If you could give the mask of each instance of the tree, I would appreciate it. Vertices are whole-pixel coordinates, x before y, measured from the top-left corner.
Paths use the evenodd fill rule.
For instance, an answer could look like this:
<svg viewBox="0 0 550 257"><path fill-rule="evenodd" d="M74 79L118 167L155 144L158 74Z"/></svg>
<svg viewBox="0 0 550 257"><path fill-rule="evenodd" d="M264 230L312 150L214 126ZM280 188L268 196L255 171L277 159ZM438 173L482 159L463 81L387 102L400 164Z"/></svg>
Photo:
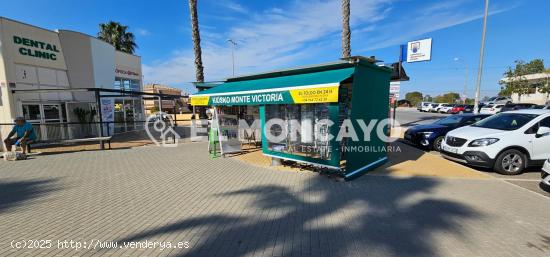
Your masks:
<svg viewBox="0 0 550 257"><path fill-rule="evenodd" d="M106 42L114 46L116 50L128 53L132 55L137 47L135 40L134 33L128 32L128 26L121 25L120 23L112 21L107 23L103 23L99 24L100 31L98 33L97 37L101 40Z"/></svg>
<svg viewBox="0 0 550 257"><path fill-rule="evenodd" d="M199 82L204 82L204 70L202 60L202 52L200 42L201 42L200 35L198 16L197 7L197 0L189 0L189 4L190 14L192 29L192 37L194 48L195 63L196 81Z"/></svg>
<svg viewBox="0 0 550 257"><path fill-rule="evenodd" d="M342 58L347 58L351 57L351 39L350 18L350 0L342 0Z"/></svg>
<svg viewBox="0 0 550 257"><path fill-rule="evenodd" d="M432 102L433 100L433 98L429 95L425 95L424 97L424 101L427 102Z"/></svg>
<svg viewBox="0 0 550 257"><path fill-rule="evenodd" d="M544 61L541 59L535 59L523 65L525 66L523 67L525 75L526 74L532 74L541 73L545 72Z"/></svg>
<svg viewBox="0 0 550 257"><path fill-rule="evenodd" d="M419 103L422 102L423 98L423 94L421 92L415 91L414 92L410 92L405 95L405 100L408 100L411 104L411 105L415 106Z"/></svg>
<svg viewBox="0 0 550 257"><path fill-rule="evenodd" d="M454 103L458 100L460 99L460 94L454 92L450 92L442 95L439 95L435 97L435 102L438 103Z"/></svg>
<svg viewBox="0 0 550 257"><path fill-rule="evenodd" d="M515 61L515 68L509 67L504 74L505 78L500 81L501 86L501 90L499 93L500 96L510 96L514 93L518 95L518 100L521 101L521 96L529 93L532 86L526 78L525 76L527 75L545 72L544 64L543 60L539 59L535 59L526 64L524 61L520 60Z"/></svg>
<svg viewBox="0 0 550 257"><path fill-rule="evenodd" d="M545 94L545 102L547 105L550 95L550 70L548 70L543 73L546 73L546 77L537 85L537 89L539 93Z"/></svg>

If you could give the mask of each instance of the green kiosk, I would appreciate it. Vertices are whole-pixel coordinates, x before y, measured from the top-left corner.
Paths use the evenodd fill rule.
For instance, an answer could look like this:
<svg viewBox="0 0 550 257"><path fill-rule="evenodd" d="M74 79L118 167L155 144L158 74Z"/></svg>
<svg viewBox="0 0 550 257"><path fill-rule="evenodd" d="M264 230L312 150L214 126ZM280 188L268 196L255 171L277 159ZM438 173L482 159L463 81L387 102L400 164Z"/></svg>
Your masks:
<svg viewBox="0 0 550 257"><path fill-rule="evenodd" d="M362 120L364 125L374 120L381 121L389 118L389 88L392 68L377 65L372 58L354 57L349 59L330 63L231 78L221 85L197 93L191 96L191 104L195 106L211 106L219 116L227 115L247 120L258 120L261 126L256 137L260 138L263 154L275 158L303 163L337 171L347 179L352 179L384 163L387 159L387 152L371 150L384 148L388 145L373 128L366 137L357 121ZM357 136L354 140L346 134L349 129L354 129ZM389 134L387 125L384 130L385 135Z"/></svg>

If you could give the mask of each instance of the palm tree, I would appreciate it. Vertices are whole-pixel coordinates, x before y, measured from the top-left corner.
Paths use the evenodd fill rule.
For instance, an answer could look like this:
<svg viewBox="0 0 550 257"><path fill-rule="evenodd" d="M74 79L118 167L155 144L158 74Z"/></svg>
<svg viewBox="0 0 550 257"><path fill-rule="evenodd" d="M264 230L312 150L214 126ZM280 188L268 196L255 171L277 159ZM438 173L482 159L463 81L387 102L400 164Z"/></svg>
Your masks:
<svg viewBox="0 0 550 257"><path fill-rule="evenodd" d="M197 9L197 0L189 0L189 5L191 21L192 29L192 36L194 48L195 63L196 73L196 82L204 82L204 74L202 60L202 53L200 43L200 35L198 18Z"/></svg>
<svg viewBox="0 0 550 257"><path fill-rule="evenodd" d="M107 23L103 23L99 24L100 31L98 33L98 38L114 46L116 50L128 53L133 54L137 45L135 42L135 38L133 33L126 31L128 30L128 26L121 25L120 23L112 21Z"/></svg>
<svg viewBox="0 0 550 257"><path fill-rule="evenodd" d="M342 0L342 58L347 58L351 57L351 48L350 41L351 37L350 22L350 0Z"/></svg>

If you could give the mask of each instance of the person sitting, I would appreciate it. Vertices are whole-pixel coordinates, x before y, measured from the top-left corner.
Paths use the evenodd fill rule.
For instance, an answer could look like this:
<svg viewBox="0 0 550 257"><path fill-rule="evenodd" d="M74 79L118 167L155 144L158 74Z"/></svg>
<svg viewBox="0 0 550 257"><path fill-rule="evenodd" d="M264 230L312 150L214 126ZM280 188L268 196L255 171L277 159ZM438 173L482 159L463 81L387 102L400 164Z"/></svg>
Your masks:
<svg viewBox="0 0 550 257"><path fill-rule="evenodd" d="M27 153L27 146L32 143L36 140L36 135L34 129L31 124L26 121L24 117L16 117L15 124L13 128L4 141L7 151L11 153L12 145L20 146L22 149L22 153L25 154ZM13 136L17 136L14 138Z"/></svg>

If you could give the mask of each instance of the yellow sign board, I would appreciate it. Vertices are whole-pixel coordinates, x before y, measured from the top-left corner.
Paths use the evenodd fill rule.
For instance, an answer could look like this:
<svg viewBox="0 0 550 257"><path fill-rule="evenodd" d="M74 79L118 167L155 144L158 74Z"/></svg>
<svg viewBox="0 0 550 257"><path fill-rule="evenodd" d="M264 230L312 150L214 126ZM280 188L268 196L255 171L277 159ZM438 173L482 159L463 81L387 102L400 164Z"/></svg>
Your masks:
<svg viewBox="0 0 550 257"><path fill-rule="evenodd" d="M209 101L210 97L208 96L191 96L190 99L191 105L194 106L207 106L209 105Z"/></svg>
<svg viewBox="0 0 550 257"><path fill-rule="evenodd" d="M339 86L335 84L335 86L317 88L297 89L293 89L289 91L295 104L319 103L338 102Z"/></svg>

